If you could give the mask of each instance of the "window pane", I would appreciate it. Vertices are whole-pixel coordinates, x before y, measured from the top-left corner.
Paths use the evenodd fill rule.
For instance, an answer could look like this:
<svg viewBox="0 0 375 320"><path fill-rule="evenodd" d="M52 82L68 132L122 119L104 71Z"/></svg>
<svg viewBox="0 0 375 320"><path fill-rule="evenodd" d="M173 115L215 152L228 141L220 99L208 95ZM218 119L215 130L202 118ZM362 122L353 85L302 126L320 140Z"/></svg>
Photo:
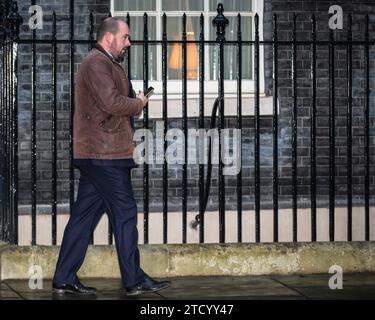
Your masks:
<svg viewBox="0 0 375 320"><path fill-rule="evenodd" d="M225 0L224 4L222 0L210 0L210 5L209 7L210 11L216 11L219 3L222 3L223 3L224 10L224 15L226 11L233 11L237 12L242 11L251 11L252 9L252 0Z"/></svg>
<svg viewBox="0 0 375 320"><path fill-rule="evenodd" d="M251 41L252 39L252 17L246 16L241 16L241 32L242 40L247 41ZM225 36L226 40L237 40L237 23L238 19L237 16L228 16L227 18L229 22L225 29ZM217 34L216 35L217 29L213 24L212 22L214 18L215 17L211 17L210 22L210 40L216 40Z"/></svg>
<svg viewBox="0 0 375 320"><path fill-rule="evenodd" d="M131 51L131 78L134 80L143 80L143 45L140 45L132 43ZM143 33L144 27L143 20L143 16L141 17L130 17L130 31L132 40L143 40ZM148 58L149 74L149 80L157 80L157 57L156 55L157 51L155 45L149 45L149 54ZM149 40L156 40L156 17L149 17L148 20ZM127 67L127 62L125 60L124 67Z"/></svg>
<svg viewBox="0 0 375 320"><path fill-rule="evenodd" d="M143 15L141 16L134 16L130 15L130 29L131 39L134 40L143 40L144 23L143 20L144 19ZM148 32L149 40L156 40L156 17L154 16L148 16ZM125 22L126 21L126 17L121 17L123 18Z"/></svg>
<svg viewBox="0 0 375 320"><path fill-rule="evenodd" d="M168 46L168 79L182 79L182 44L172 44ZM199 71L198 66L199 66L198 45L196 44L187 44L187 78L191 80L198 78ZM168 17L167 24L167 34L169 40L182 40L182 17ZM186 30L187 28L187 40L199 40L199 17L187 17Z"/></svg>
<svg viewBox="0 0 375 320"><path fill-rule="evenodd" d="M224 48L224 78L230 80L236 80L237 56L237 50L235 45L226 45ZM252 47L248 45L242 45L242 75L243 79L252 79ZM218 46L210 46L210 80L218 80L218 67L219 51ZM247 41L252 40L252 17L241 17L242 40ZM228 17L229 23L226 29L226 40L237 40L237 17ZM210 38L212 40L216 40L216 28L212 24L212 17L211 21Z"/></svg>
<svg viewBox="0 0 375 320"><path fill-rule="evenodd" d="M155 10L156 8L156 1L154 0L136 0L138 1L132 0L114 0L114 10L117 11L148 11Z"/></svg>
<svg viewBox="0 0 375 320"><path fill-rule="evenodd" d="M165 11L203 11L204 9L204 1L202 0L162 0L162 10Z"/></svg>

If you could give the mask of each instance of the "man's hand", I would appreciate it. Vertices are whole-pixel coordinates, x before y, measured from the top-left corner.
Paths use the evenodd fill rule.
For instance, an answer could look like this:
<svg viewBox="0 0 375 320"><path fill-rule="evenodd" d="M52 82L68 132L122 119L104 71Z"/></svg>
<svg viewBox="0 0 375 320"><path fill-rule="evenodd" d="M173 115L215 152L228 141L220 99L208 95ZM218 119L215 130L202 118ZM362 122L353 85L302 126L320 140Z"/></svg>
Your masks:
<svg viewBox="0 0 375 320"><path fill-rule="evenodd" d="M148 102L148 98L143 95L145 94L141 91L140 90L137 96L137 98L141 100L143 104L143 106L147 106L146 105Z"/></svg>

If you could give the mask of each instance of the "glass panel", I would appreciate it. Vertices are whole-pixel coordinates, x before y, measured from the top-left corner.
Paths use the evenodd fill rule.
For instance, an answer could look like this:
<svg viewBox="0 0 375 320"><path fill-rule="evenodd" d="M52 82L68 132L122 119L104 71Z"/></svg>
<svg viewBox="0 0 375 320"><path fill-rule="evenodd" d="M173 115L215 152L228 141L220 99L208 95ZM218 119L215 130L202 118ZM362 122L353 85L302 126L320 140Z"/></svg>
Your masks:
<svg viewBox="0 0 375 320"><path fill-rule="evenodd" d="M156 0L136 0L138 1L132 0L114 0L114 10L117 11L147 11L156 10Z"/></svg>
<svg viewBox="0 0 375 320"><path fill-rule="evenodd" d="M204 11L204 0L162 0L162 10L165 11Z"/></svg>
<svg viewBox="0 0 375 320"><path fill-rule="evenodd" d="M144 23L143 18L144 20L143 15L141 16L131 16L130 14L130 28L131 40L143 40ZM148 32L149 40L156 40L156 17L154 16L148 16ZM126 21L126 17L123 16L124 21Z"/></svg>
<svg viewBox="0 0 375 320"><path fill-rule="evenodd" d="M252 30L253 26L252 17L246 16L241 16L241 26L242 40L247 41L251 41L252 39ZM228 16L227 18L229 22L226 28L225 29L225 36L226 40L237 40L237 20L238 20L237 16ZM216 40L217 35L216 34L217 30L215 26L212 24L212 20L215 18L211 16L210 21L210 40Z"/></svg>
<svg viewBox="0 0 375 320"><path fill-rule="evenodd" d="M236 80L237 52L236 45L226 45L224 48L224 78L230 80ZM248 45L242 45L242 73L243 79L252 79L252 64L253 56L252 57L253 47ZM219 50L218 46L210 46L210 80L218 80L218 68ZM247 41L251 40L252 36L252 17L241 17L242 40ZM226 29L226 40L237 40L237 17L228 17L229 23ZM216 28L212 26L212 17L211 21L210 38L212 40L216 40Z"/></svg>
<svg viewBox="0 0 375 320"><path fill-rule="evenodd" d="M252 9L252 0L225 0L224 4L222 0L210 0L209 10L217 12L216 11L219 3L223 3L224 11L224 15L226 11L233 11L237 12L244 11L251 11Z"/></svg>
<svg viewBox="0 0 375 320"><path fill-rule="evenodd" d="M132 43L131 52L131 78L134 80L143 80L143 45L140 45ZM143 33L144 27L143 20L143 16L141 17L130 17L130 31L132 40L143 40ZM157 51L155 45L149 45L149 55L148 59L149 73L149 80L157 80ZM156 40L156 17L149 17L148 20L149 40ZM123 64L125 68L127 65L126 60Z"/></svg>
<svg viewBox="0 0 375 320"><path fill-rule="evenodd" d="M168 46L168 79L182 79L182 44L172 44ZM198 79L199 71L199 62L198 45L194 43L195 44L187 44L187 77L189 80ZM167 30L168 40L182 40L182 17L168 17L167 24ZM187 28L187 40L199 40L199 17L187 17L186 30Z"/></svg>

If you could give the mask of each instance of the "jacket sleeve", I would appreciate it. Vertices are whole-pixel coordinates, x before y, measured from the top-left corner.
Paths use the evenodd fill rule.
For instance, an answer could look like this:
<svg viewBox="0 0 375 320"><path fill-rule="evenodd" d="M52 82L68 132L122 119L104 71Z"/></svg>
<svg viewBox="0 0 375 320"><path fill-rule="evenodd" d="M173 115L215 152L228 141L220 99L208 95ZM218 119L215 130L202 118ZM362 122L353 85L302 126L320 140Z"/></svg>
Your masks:
<svg viewBox="0 0 375 320"><path fill-rule="evenodd" d="M134 116L140 114L143 110L143 105L141 100L137 98L130 98L120 94L115 84L110 66L104 61L98 61L89 63L86 67L85 82L90 92L97 103L98 107L109 114L116 116Z"/></svg>

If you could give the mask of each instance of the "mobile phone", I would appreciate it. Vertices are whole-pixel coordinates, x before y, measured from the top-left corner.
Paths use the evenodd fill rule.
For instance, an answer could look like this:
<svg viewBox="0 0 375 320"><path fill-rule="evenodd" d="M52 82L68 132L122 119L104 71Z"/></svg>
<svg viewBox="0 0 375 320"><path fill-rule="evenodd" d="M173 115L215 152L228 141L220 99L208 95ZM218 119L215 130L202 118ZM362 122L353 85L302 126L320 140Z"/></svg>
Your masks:
<svg viewBox="0 0 375 320"><path fill-rule="evenodd" d="M154 94L154 89L153 87L149 87L144 93L144 96L148 98Z"/></svg>

